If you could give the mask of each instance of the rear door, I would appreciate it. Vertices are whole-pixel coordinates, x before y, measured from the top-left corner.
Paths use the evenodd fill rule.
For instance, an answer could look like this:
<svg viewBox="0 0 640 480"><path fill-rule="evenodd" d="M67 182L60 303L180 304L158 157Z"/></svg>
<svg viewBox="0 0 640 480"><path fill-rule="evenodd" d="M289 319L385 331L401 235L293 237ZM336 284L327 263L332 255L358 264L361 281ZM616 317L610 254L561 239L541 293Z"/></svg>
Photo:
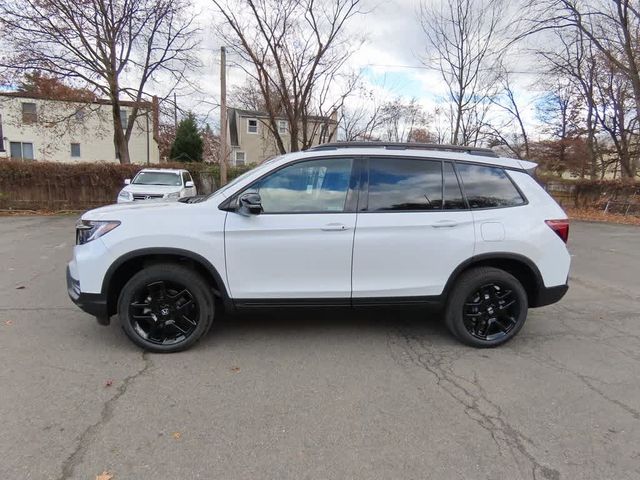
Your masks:
<svg viewBox="0 0 640 480"><path fill-rule="evenodd" d="M388 297L410 301L441 294L450 275L457 266L472 256L474 251L474 227L472 215L465 202L453 164L447 161L410 157L373 157L368 160L368 174L364 178L354 243L353 270L353 304L366 303L373 298Z"/></svg>

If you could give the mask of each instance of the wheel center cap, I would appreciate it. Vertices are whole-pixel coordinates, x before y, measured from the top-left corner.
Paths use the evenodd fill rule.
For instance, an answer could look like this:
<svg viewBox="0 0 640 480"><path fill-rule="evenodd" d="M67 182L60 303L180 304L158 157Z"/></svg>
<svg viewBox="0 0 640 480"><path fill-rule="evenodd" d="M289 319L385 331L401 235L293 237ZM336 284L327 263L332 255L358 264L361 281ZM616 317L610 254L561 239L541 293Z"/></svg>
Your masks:
<svg viewBox="0 0 640 480"><path fill-rule="evenodd" d="M165 307L161 309L160 312L162 316L166 316L169 315L170 311L169 308Z"/></svg>

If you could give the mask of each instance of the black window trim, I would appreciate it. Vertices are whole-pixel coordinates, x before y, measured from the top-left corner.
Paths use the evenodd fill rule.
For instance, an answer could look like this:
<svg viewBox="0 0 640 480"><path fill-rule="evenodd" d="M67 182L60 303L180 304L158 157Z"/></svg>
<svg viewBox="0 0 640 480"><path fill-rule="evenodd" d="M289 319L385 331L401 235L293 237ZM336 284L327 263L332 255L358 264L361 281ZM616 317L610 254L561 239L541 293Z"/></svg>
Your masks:
<svg viewBox="0 0 640 480"><path fill-rule="evenodd" d="M218 209L234 213L237 208L237 198L258 182L270 175L274 174L283 169L301 163L322 160L347 159L352 161L350 178L344 207L342 211L305 211L283 212L263 212L259 215L290 215L313 214L319 215L334 214L352 214L357 212L357 208L360 195L361 180L363 168L362 163L362 157L351 155L330 155L298 159L282 165L265 173L251 182L251 183L235 193L218 205Z"/></svg>
<svg viewBox="0 0 640 480"><path fill-rule="evenodd" d="M512 208L517 208L529 205L528 199L517 184L509 174L508 171L514 171L523 173L527 173L525 170L512 167L508 167L492 164L485 164L477 162L459 161L455 159L454 165L460 186L461 186L463 196L470 211L477 211L501 209ZM516 205L475 208L471 208L470 204L467 197L463 179L458 169L457 164L458 163L473 165L483 167L498 168L504 171L505 175L512 184L523 200L523 203Z"/></svg>
<svg viewBox="0 0 640 480"><path fill-rule="evenodd" d="M463 160L436 158L428 156L413 156L386 154L388 155L331 155L303 158L287 163L265 173L237 192L219 204L218 209L228 211L235 211L237 198L257 182L268 176L282 169L298 163L310 161L340 158L344 158L353 160L350 183L344 210L340 212L318 212L314 211L304 212L260 213L263 215L319 214L359 213L376 214L409 213L462 212L524 207L529 204L528 199L507 171L513 171L527 174L526 170L516 167L499 165L491 163ZM369 160L373 158L388 158L414 160L425 160L441 162L443 179L444 179L444 163L447 162L452 164L466 207L461 209L419 210L400 210L368 211L369 178ZM514 186L524 201L521 205L476 208L472 209L468 201L462 178L458 168L458 164L467 164L476 166L502 169L509 180Z"/></svg>

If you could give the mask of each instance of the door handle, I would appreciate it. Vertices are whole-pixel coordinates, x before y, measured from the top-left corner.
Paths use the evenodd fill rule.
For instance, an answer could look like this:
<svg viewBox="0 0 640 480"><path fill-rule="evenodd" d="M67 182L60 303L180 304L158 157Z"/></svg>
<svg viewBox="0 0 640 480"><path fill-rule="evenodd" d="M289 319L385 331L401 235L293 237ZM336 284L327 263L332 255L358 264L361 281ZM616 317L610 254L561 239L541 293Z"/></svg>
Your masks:
<svg viewBox="0 0 640 480"><path fill-rule="evenodd" d="M443 220L432 224L433 229L434 228L450 228L455 227L459 225L459 223L454 221L448 220Z"/></svg>
<svg viewBox="0 0 640 480"><path fill-rule="evenodd" d="M338 223L332 223L324 225L321 229L323 231L344 231L349 229L346 225Z"/></svg>

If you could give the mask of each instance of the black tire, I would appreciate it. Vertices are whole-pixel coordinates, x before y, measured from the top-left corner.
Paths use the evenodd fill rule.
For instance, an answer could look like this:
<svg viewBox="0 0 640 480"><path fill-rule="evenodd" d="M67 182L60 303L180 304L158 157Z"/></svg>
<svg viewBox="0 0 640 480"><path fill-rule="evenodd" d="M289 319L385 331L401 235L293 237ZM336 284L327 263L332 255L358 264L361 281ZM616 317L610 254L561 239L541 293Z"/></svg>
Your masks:
<svg viewBox="0 0 640 480"><path fill-rule="evenodd" d="M118 315L123 329L130 340L147 351L159 353L171 353L187 349L197 342L210 328L214 317L214 299L211 287L198 273L182 265L171 263L149 265L137 273L124 285L118 300Z"/></svg>
<svg viewBox="0 0 640 480"><path fill-rule="evenodd" d="M448 328L455 337L465 344L479 348L495 347L512 339L522 328L527 318L528 302L527 295L522 285L514 276L500 269L488 267L479 267L467 271L460 275L448 297L445 315L445 322Z"/></svg>

